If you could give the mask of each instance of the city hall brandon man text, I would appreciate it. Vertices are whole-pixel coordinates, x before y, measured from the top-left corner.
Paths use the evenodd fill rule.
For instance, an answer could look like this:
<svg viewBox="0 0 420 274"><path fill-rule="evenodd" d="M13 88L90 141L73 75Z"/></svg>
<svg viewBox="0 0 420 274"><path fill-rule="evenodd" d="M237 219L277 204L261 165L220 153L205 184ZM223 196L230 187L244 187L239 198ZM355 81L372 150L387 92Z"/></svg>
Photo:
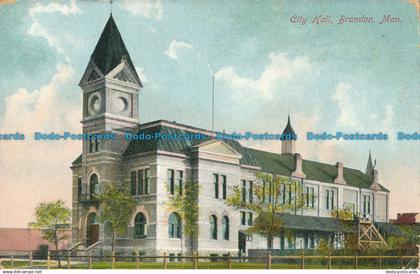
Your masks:
<svg viewBox="0 0 420 274"><path fill-rule="evenodd" d="M100 205L93 196L103 191L105 182L124 182L130 184L132 193L137 202L125 236L117 239L117 254L164 255L191 254L195 252L203 256L214 254L248 255L253 249L267 249L267 239L259 235L247 235L243 232L252 225L256 217L255 212L233 209L226 205L226 199L231 193L233 185L242 188L243 199L252 199L257 172L292 178L296 184L302 185L306 193L311 196L304 210L293 210L282 216L283 226L295 229L291 238L280 233L273 241L273 249L316 249L321 238L325 238L336 248L342 248L345 233L331 216L332 211L345 208L359 214L361 218L379 226L388 221L388 207L389 191L378 182L378 175L369 156L366 172L345 167L339 161L336 166L303 159L296 151L296 139L281 140L281 149L267 152L242 146L237 140L216 140L216 132L164 120L140 123L138 95L143 86L114 20L111 15L101 35L79 84L83 93L83 133L88 134L112 132L116 135L116 140L84 140L82 153L72 164L73 179L72 228L72 244L82 243L81 250L94 245L93 254L108 254L111 249L109 228L98 219ZM165 206L174 185L181 186L188 181L199 182L199 233L192 241L184 236L183 223L180 213ZM192 142L185 140L126 140L123 134L128 131L134 134L155 133L201 134L210 137ZM289 189L284 188L280 194L286 198L279 200L285 203L293 203L293 198ZM295 134L289 117L283 134ZM298 228L292 226L297 223L303 224Z"/></svg>

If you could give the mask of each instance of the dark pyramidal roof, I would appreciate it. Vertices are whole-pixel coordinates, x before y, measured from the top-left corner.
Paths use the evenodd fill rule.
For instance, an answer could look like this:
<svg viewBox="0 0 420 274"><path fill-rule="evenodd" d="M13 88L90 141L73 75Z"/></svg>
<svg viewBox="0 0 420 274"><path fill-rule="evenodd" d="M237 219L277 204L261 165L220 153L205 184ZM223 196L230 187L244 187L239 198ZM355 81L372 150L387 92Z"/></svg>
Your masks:
<svg viewBox="0 0 420 274"><path fill-rule="evenodd" d="M108 21L92 54L91 59L94 63L101 71L105 75L115 68L116 66L120 64L123 59L125 59L133 72L137 80L142 87L140 79L136 71L133 63L126 48L120 33L111 14Z"/></svg>
<svg viewBox="0 0 420 274"><path fill-rule="evenodd" d="M283 132L283 134L289 134L289 132L292 136L296 136L296 134L294 130L291 125L290 119L290 115L288 115L288 121L286 126Z"/></svg>

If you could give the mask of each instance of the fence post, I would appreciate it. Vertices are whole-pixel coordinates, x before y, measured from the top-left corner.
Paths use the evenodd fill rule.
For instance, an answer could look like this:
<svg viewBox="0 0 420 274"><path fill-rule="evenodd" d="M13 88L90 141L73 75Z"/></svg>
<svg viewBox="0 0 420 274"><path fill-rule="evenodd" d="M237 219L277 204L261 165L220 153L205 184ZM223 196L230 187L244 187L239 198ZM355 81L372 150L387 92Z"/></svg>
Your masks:
<svg viewBox="0 0 420 274"><path fill-rule="evenodd" d="M304 254L302 251L301 258L301 269L305 269L305 259Z"/></svg>
<svg viewBox="0 0 420 274"><path fill-rule="evenodd" d="M194 252L192 254L192 259L193 269L197 269L197 254L198 253Z"/></svg>
<svg viewBox="0 0 420 274"><path fill-rule="evenodd" d="M358 256L356 253L355 258L355 269L358 269Z"/></svg>
<svg viewBox="0 0 420 274"><path fill-rule="evenodd" d="M400 269L404 268L403 267L403 256L401 256L400 259Z"/></svg>
<svg viewBox="0 0 420 274"><path fill-rule="evenodd" d="M10 257L11 259L11 267L15 266L14 265L14 253L11 253Z"/></svg>
<svg viewBox="0 0 420 274"><path fill-rule="evenodd" d="M50 254L51 256L49 249L47 252L47 269L50 269Z"/></svg>
<svg viewBox="0 0 420 274"><path fill-rule="evenodd" d="M230 252L229 251L227 260L228 264L228 269L232 269L232 260Z"/></svg>
<svg viewBox="0 0 420 274"><path fill-rule="evenodd" d="M28 257L29 255L29 260L28 267L31 268L32 266L33 255L32 251L30 251Z"/></svg>
<svg viewBox="0 0 420 274"><path fill-rule="evenodd" d="M90 250L89 254L88 263L88 268L91 269L92 269L92 253Z"/></svg>
<svg viewBox="0 0 420 274"><path fill-rule="evenodd" d="M139 252L136 252L136 269L139 269L140 267L140 263Z"/></svg>
<svg viewBox="0 0 420 274"><path fill-rule="evenodd" d="M331 254L329 254L328 259L328 269L331 269L332 265L331 256Z"/></svg>
<svg viewBox="0 0 420 274"><path fill-rule="evenodd" d="M378 260L379 269L382 269L382 257L380 256L379 255Z"/></svg>
<svg viewBox="0 0 420 274"><path fill-rule="evenodd" d="M71 261L70 254L71 256L70 252L71 254L70 250L67 254L67 269L71 269Z"/></svg>
<svg viewBox="0 0 420 274"><path fill-rule="evenodd" d="M269 250L267 256L267 269L271 269L272 267L272 261L271 250Z"/></svg>
<svg viewBox="0 0 420 274"><path fill-rule="evenodd" d="M163 257L163 269L167 269L167 259L166 252L164 252Z"/></svg>
<svg viewBox="0 0 420 274"><path fill-rule="evenodd" d="M115 259L116 261L115 255L115 251L112 251L112 269L116 268L115 267Z"/></svg>

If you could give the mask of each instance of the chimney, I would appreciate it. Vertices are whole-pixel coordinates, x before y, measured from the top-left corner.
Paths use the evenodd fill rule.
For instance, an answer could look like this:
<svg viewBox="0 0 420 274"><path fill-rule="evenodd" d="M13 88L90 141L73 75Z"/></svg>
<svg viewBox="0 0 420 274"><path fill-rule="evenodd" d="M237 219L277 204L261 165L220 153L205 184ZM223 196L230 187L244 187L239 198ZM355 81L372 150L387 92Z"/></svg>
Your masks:
<svg viewBox="0 0 420 274"><path fill-rule="evenodd" d="M292 172L292 176L295 177L302 178L306 178L306 176L303 172L302 165L302 157L299 153L295 153L294 155L295 167L295 171Z"/></svg>
<svg viewBox="0 0 420 274"><path fill-rule="evenodd" d="M370 188L373 190L378 191L376 190L381 190L381 188L378 182L378 172L377 170L373 170L373 180Z"/></svg>
<svg viewBox="0 0 420 274"><path fill-rule="evenodd" d="M334 183L338 184L342 184L346 185L347 184L345 180L344 181L343 170L343 164L342 162L338 162L336 163L337 171L337 176L335 178Z"/></svg>

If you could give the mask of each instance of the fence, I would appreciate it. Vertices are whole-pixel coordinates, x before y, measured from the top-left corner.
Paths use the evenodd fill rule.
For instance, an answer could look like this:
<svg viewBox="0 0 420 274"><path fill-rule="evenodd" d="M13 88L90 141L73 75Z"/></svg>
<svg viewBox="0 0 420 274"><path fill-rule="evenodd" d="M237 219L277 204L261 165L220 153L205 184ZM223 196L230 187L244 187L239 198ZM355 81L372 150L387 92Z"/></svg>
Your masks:
<svg viewBox="0 0 420 274"><path fill-rule="evenodd" d="M291 269L289 268L302 269L308 268L317 269L337 269L341 268L350 269L387 269L416 268L419 256L356 256L313 256L309 255L291 256L272 256L269 252L266 256L242 257L232 256L228 254L224 256L200 256L195 253L191 256L169 256L165 253L163 256L141 256L137 254L132 256L118 256L113 253L112 255L96 256L91 254L81 255L73 255L69 253L60 255L61 267L69 269L77 269L81 268L90 269L96 268L145 269L168 269L173 268L197 269L201 268L238 269L264 268L269 269ZM33 260L33 251L26 254L21 253L17 255L13 253L1 260L3 267L14 268L44 268L49 269L58 267L58 257L54 254L48 251L46 260Z"/></svg>

